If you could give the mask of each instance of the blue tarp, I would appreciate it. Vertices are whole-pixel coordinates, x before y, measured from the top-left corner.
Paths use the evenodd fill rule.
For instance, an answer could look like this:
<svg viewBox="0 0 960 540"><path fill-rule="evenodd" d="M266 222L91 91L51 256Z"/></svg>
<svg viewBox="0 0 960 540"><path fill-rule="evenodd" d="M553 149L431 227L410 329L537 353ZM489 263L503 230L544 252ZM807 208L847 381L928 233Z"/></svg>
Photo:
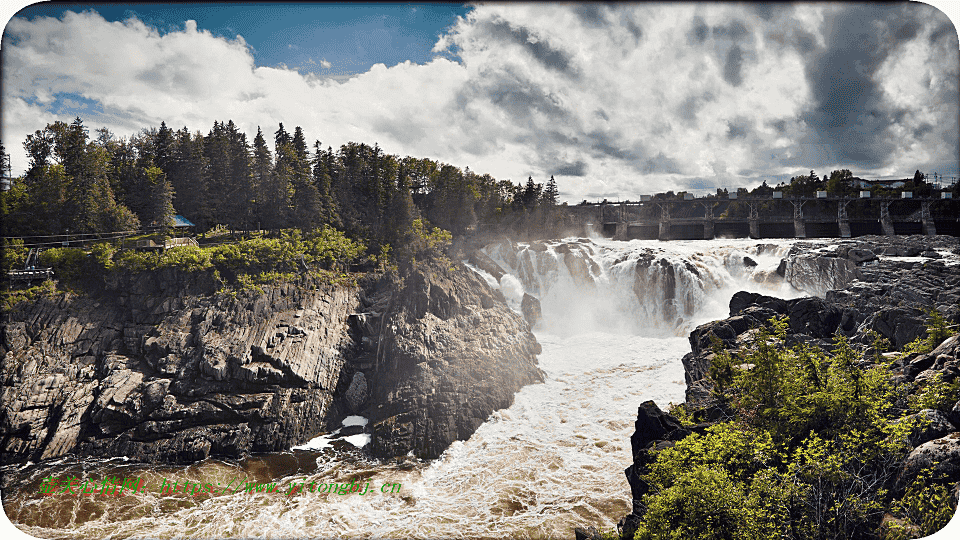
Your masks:
<svg viewBox="0 0 960 540"><path fill-rule="evenodd" d="M173 218L174 223L174 227L192 227L196 225L194 224L183 217L184 216L176 215Z"/></svg>

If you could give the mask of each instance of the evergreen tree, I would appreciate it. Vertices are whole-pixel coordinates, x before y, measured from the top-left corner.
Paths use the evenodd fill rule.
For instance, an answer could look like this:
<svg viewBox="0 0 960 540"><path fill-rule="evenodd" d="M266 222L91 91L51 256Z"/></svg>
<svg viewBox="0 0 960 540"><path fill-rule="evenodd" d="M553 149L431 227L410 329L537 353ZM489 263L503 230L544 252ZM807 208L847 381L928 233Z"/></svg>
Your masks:
<svg viewBox="0 0 960 540"><path fill-rule="evenodd" d="M277 212L273 205L279 205L276 200L276 196L274 192L272 153L267 144L259 126L253 145L253 161L252 165L253 183L255 194L251 203L255 206L255 213L259 226L267 226L278 221Z"/></svg>
<svg viewBox="0 0 960 540"><path fill-rule="evenodd" d="M554 177L551 175L546 187L543 192L543 199L542 197L543 204L550 206L554 206L558 204L559 200L559 191Z"/></svg>
<svg viewBox="0 0 960 540"><path fill-rule="evenodd" d="M291 141L286 147L290 155L291 186L293 190L293 221L297 227L308 230L319 226L322 222L322 206L320 194L313 180L309 157L302 129L297 125Z"/></svg>
<svg viewBox="0 0 960 540"><path fill-rule="evenodd" d="M315 141L315 152L313 166L313 183L316 188L319 197L320 217L320 223L335 226L339 226L339 218L332 194L332 180L331 175L327 168L327 164L331 158L321 147L320 141Z"/></svg>
<svg viewBox="0 0 960 540"><path fill-rule="evenodd" d="M208 192L206 171L207 167L207 160L204 154L204 138L201 133L191 134L188 128L184 127L176 132L173 156L170 171L167 177L171 184L174 194L173 205L176 211L195 224L201 230L205 230L209 226L213 224L209 222L210 210L208 200Z"/></svg>

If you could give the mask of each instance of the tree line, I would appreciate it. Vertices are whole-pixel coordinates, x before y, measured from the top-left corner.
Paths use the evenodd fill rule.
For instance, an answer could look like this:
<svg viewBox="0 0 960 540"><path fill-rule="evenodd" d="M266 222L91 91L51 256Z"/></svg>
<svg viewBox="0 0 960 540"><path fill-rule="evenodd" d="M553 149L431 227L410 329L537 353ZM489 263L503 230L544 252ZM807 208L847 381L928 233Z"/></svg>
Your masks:
<svg viewBox="0 0 960 540"><path fill-rule="evenodd" d="M79 117L70 124L58 120L26 137L23 147L29 157L28 169L0 199L4 216L4 236L28 236L73 233L105 233L154 227L169 234L174 213L187 218L202 232L219 225L237 230L335 227L362 241L375 253L388 244L403 244L417 218L460 236L481 226L488 230L521 236L532 229L549 230L561 226L564 217L557 211L559 193L553 176L545 185L528 178L526 184L517 184L430 159L388 154L377 145L349 142L335 150L317 140L310 146L300 126L288 131L281 122L271 136L259 129L251 142L232 120L216 121L207 134L183 128L175 131L164 123L129 137L117 137L104 127L90 133Z"/></svg>

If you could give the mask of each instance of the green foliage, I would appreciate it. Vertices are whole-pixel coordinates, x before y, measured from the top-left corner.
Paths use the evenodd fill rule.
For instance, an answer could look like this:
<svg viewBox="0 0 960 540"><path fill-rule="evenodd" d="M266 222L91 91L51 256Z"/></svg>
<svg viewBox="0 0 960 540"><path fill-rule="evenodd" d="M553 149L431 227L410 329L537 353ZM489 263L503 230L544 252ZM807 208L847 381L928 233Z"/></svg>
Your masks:
<svg viewBox="0 0 960 540"><path fill-rule="evenodd" d="M159 267L160 254L156 252L140 252L132 250L124 250L113 258L114 268L123 269L134 272L138 272L154 270Z"/></svg>
<svg viewBox="0 0 960 540"><path fill-rule="evenodd" d="M39 298L55 294L58 291L53 280L46 280L40 284L24 289L15 289L3 291L3 308L6 310L11 310L17 305L23 302L32 302Z"/></svg>
<svg viewBox="0 0 960 540"><path fill-rule="evenodd" d="M189 272L196 272L213 269L244 288L291 279L298 273L308 272L332 279L339 279L339 275L365 251L363 245L348 238L342 233L328 226L305 234L298 230L283 231L279 238L254 237L236 242L207 247L185 246L174 247L163 252L139 252L127 250L114 257L113 262L116 268L137 272L156 270L166 268L177 268Z"/></svg>
<svg viewBox="0 0 960 540"><path fill-rule="evenodd" d="M0 264L4 273L14 269L22 269L24 265L30 249L25 247L22 239L3 239L0 248Z"/></svg>
<svg viewBox="0 0 960 540"><path fill-rule="evenodd" d="M954 330L955 326L948 325L946 320L942 313L935 309L931 309L928 313L928 317L926 321L927 333L926 343L931 350L935 348L947 338L958 333Z"/></svg>
<svg viewBox="0 0 960 540"><path fill-rule="evenodd" d="M907 524L896 524L890 527L885 538L889 540L899 540L903 539L929 536L939 531L949 523L956 510L953 498L947 486L932 482L930 471L923 471L918 476L907 488L903 497L894 503L892 507L892 513L906 520Z"/></svg>
<svg viewBox="0 0 960 540"><path fill-rule="evenodd" d="M932 379L921 385L919 390L910 396L910 409L914 411L919 411L925 409L936 409L945 412L949 412L952 408L960 399L960 378L956 379L949 383L943 381L940 373L937 373Z"/></svg>
<svg viewBox="0 0 960 540"><path fill-rule="evenodd" d="M692 434L680 441L674 446L661 451L656 462L652 465L647 480L654 491L666 489L672 485L678 474L698 466L725 467L731 476L740 481L744 481L776 461L776 448L768 433L755 430L747 426L731 422L727 422L708 427L706 435Z"/></svg>
<svg viewBox="0 0 960 540"><path fill-rule="evenodd" d="M635 538L647 539L706 538L873 538L879 534L882 516L894 508L927 533L937 530L952 513L944 491L926 481L910 489L901 501L894 500L892 488L910 448L907 437L917 422L900 420L901 410L894 406L898 398L883 363L864 364L844 337L838 335L830 354L803 344L785 347L787 320L776 317L755 331L753 342L734 356L723 350L721 342L714 342L713 366L708 374L717 396L736 409L740 421L715 424L702 435L694 433L659 453L644 478L651 488L644 501L648 510ZM960 380L948 385L934 379L914 398L914 408L949 408L960 396ZM942 504L936 508L923 502L931 497ZM878 341L874 354L883 349Z"/></svg>
<svg viewBox="0 0 960 540"><path fill-rule="evenodd" d="M734 479L723 466L696 465L693 469L682 472L672 485L650 499L646 518L633 537L640 540L733 539L770 539L781 538L782 523L787 520L786 501L790 493L785 483L774 475L758 475L750 484Z"/></svg>
<svg viewBox="0 0 960 540"><path fill-rule="evenodd" d="M68 282L73 282L85 275L85 264L87 259L87 255L83 250L78 248L63 247L47 249L40 253L39 260L40 266L53 268L54 273L57 279Z"/></svg>
<svg viewBox="0 0 960 540"><path fill-rule="evenodd" d="M452 240L452 234L448 231L435 227L429 230L422 220L418 219L413 221L411 231L415 237L414 244L415 249L418 248L422 251L438 251L450 244Z"/></svg>
<svg viewBox="0 0 960 540"><path fill-rule="evenodd" d="M103 242L92 245L90 252L90 256L94 264L108 270L112 268L114 264L112 259L118 249L110 243L104 242Z"/></svg>
<svg viewBox="0 0 960 540"><path fill-rule="evenodd" d="M164 251L157 259L157 264L156 268L175 267L190 272L195 272L205 270L212 267L210 250L197 247L198 246L177 246Z"/></svg>

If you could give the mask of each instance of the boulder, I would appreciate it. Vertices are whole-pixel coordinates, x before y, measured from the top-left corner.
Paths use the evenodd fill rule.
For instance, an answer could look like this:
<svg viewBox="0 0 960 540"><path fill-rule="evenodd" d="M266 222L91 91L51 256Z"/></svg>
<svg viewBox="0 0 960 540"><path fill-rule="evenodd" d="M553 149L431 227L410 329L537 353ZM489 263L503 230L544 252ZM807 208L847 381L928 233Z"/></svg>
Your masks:
<svg viewBox="0 0 960 540"><path fill-rule="evenodd" d="M922 470L931 470L936 481L952 483L960 481L960 432L955 432L943 437L929 441L917 447L910 453L905 461L898 483L901 488L908 486Z"/></svg>
<svg viewBox="0 0 960 540"><path fill-rule="evenodd" d="M524 293L521 303L521 313L531 329L535 327L542 318L542 314L541 305L538 299L527 293Z"/></svg>
<svg viewBox="0 0 960 540"><path fill-rule="evenodd" d="M916 425L909 435L909 441L912 446L916 447L932 440L941 438L957 430L946 414L938 410L932 409L924 409L917 413L908 416L900 421L914 422Z"/></svg>

